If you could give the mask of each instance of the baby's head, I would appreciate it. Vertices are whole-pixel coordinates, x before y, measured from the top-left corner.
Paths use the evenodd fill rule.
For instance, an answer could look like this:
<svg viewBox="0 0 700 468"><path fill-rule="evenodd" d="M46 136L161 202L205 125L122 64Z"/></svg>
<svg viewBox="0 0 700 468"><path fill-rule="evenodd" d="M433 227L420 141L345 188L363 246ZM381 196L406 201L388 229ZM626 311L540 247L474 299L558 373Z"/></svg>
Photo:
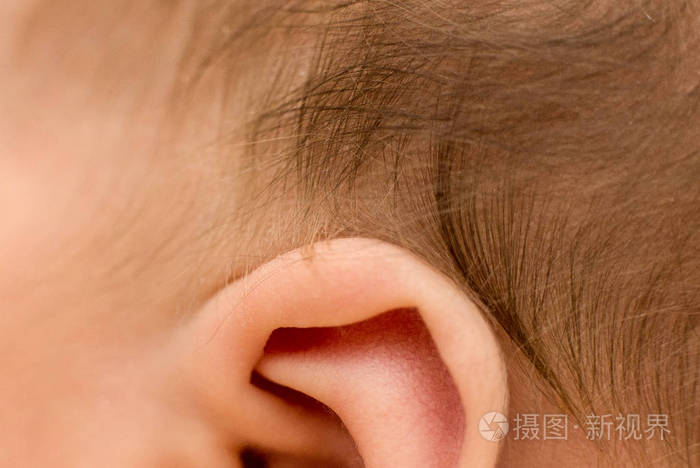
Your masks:
<svg viewBox="0 0 700 468"><path fill-rule="evenodd" d="M700 302L700 80L698 6L693 2L592 2L320 1L20 1L0 5L0 210L4 217L0 233L0 367L0 466L368 466L691 466L698 461L698 309Z"/></svg>

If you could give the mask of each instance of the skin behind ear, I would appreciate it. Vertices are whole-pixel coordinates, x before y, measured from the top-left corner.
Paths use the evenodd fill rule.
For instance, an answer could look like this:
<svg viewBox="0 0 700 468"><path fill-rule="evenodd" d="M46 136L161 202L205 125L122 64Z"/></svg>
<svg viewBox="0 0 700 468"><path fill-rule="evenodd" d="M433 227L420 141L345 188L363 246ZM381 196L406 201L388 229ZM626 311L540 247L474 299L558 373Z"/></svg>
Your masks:
<svg viewBox="0 0 700 468"><path fill-rule="evenodd" d="M334 466L400 467L494 467L500 444L484 439L478 431L479 418L490 411L506 412L507 395L505 370L496 338L475 305L447 278L405 250L373 239L339 239L315 245L311 256L296 251L280 256L218 293L183 330L184 373L203 412L218 423L228 445L240 451L247 446L288 458L327 460ZM319 401L336 414L286 399L284 392Z"/></svg>

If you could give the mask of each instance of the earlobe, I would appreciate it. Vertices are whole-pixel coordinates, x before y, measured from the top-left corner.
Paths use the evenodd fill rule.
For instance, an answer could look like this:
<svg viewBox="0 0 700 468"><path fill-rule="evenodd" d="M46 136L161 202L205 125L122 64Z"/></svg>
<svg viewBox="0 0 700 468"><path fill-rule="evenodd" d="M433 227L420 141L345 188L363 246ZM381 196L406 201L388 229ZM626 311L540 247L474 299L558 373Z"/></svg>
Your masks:
<svg viewBox="0 0 700 468"><path fill-rule="evenodd" d="M490 411L507 412L506 375L496 338L476 306L450 280L407 251L377 240L339 239L315 245L312 256L296 251L280 256L225 289L208 303L191 326L193 352L187 373L197 376L195 386L209 412L220 415L223 426L239 446L252 445L271 452L310 457L317 451L320 459L351 457L346 438L351 437L366 467L486 467L496 465L499 444L483 438L478 431L479 418ZM272 383L315 399L335 412L344 425L339 425L286 402L250 381L256 372Z"/></svg>

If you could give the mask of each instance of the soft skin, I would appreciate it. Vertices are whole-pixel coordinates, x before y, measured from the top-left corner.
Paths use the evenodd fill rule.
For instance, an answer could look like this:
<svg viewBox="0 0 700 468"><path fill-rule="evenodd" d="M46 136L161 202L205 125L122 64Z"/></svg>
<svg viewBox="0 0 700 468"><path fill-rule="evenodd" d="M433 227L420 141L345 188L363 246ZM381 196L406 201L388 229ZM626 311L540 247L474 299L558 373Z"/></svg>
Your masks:
<svg viewBox="0 0 700 468"><path fill-rule="evenodd" d="M264 352L268 337L279 327L343 327L399 308L415 310L434 341L434 349L423 342L420 349L441 360L455 384L465 417L463 436L452 448L460 467L480 467L501 466L587 466L576 443L503 447L480 438L474 422L486 411L504 410L511 393L511 411L544 404L538 391L506 376L516 359L462 290L423 261L391 245L368 239L339 239L317 245L313 256L281 235L262 247L249 240L250 225L230 222L239 205L240 175L236 172L242 135L220 129L240 128L247 112L242 103L222 124L219 101L231 76L214 70L199 79L184 119L175 120L170 112L171 91L181 80L181 60L196 2L79 1L47 2L17 0L0 2L0 267L0 467L238 467L238 450L251 445L282 455L354 460L356 448L369 467L422 466L435 448L424 436L431 431L418 427L406 453L391 432L424 422L415 406L420 399L385 393L397 361L383 360L370 379L337 380L347 374L338 360L355 365L343 350L334 357L322 353L305 356ZM254 370L274 382L295 387L329 406L344 423L290 404L250 383ZM253 84L260 70L241 66L234 77L242 84L225 96L229 101L244 103L257 94ZM233 144L225 151L212 144L223 132ZM425 388L424 373L399 383ZM371 411L386 403L395 418ZM260 268L247 272L251 257Z"/></svg>

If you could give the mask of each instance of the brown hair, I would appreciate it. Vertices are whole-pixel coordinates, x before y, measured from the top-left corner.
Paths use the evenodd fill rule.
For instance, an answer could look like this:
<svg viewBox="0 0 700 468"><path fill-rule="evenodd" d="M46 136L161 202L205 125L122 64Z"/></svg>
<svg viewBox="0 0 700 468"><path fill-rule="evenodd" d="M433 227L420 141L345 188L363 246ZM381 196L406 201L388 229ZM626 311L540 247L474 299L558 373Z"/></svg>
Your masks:
<svg viewBox="0 0 700 468"><path fill-rule="evenodd" d="M545 385L544 392L582 422L587 414L668 413L671 435L664 440L637 444L649 453L637 464L698 464L698 316L700 300L700 74L694 46L698 45L696 2L642 0L635 2L523 1L471 2L407 0L403 1L286 2L282 8L260 10L253 21L216 46L207 63L245 41L256 42L262 33L294 37L309 68L298 66L287 48L276 48L280 62L265 78L269 90L250 126L250 146L242 166L247 177L251 236L277 244L301 245L324 238L358 235L380 238L413 250L459 283L517 348ZM261 207L265 215L251 214Z"/></svg>

